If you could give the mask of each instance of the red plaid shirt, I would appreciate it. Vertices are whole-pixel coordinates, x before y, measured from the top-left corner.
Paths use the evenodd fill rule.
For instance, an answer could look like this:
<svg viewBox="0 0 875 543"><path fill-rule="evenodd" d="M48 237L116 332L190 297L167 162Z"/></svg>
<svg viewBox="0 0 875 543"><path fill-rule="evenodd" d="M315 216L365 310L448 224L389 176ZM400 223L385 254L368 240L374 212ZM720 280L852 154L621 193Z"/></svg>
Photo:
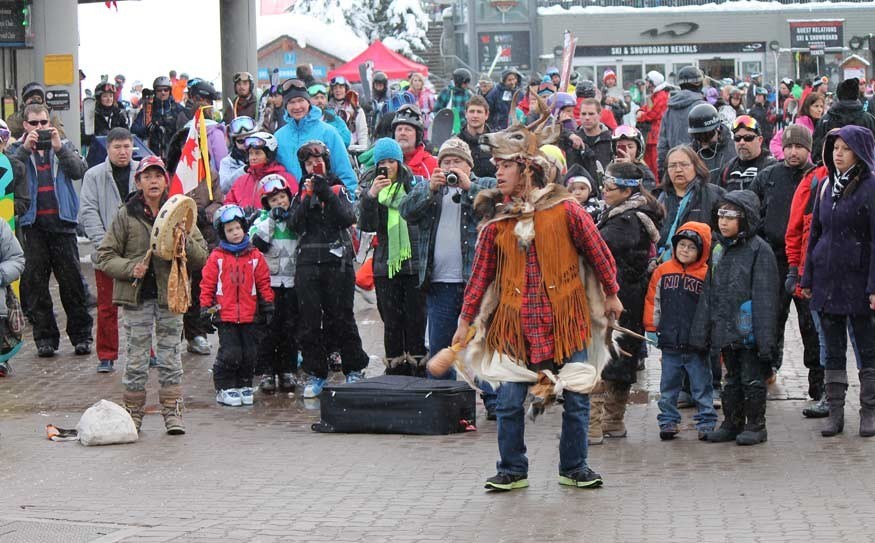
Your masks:
<svg viewBox="0 0 875 543"><path fill-rule="evenodd" d="M554 353L553 320L552 307L544 288L534 241L528 248L526 259L525 280L521 313L522 327L528 350L528 360L534 364L553 359ZM620 290L616 278L616 265L613 257L589 214L578 203L564 202L573 244L592 266L607 295L615 294ZM497 251L495 243L497 229L494 223L483 228L477 243L471 277L465 290L461 317L470 323L478 313L484 294L495 278L497 263Z"/></svg>

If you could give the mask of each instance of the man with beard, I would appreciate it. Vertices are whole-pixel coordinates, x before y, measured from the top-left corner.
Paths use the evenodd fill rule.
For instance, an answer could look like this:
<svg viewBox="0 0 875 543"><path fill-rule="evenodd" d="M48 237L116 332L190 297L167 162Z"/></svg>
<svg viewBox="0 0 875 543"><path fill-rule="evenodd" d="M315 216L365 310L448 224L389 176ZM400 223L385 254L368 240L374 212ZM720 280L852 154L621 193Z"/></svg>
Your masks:
<svg viewBox="0 0 875 543"><path fill-rule="evenodd" d="M737 156L724 167L721 173L717 184L722 187L728 192L740 190L750 189L758 172L775 163L774 159L767 150L762 149L762 137L759 123L752 117L747 114L736 118L732 126L732 130Z"/></svg>
<svg viewBox="0 0 875 543"><path fill-rule="evenodd" d="M414 175L430 178L432 173L437 169L437 160L427 151L423 141L423 134L424 128L421 113L417 105L408 104L401 107L396 113L392 124L395 140L401 148L404 159L404 163Z"/></svg>

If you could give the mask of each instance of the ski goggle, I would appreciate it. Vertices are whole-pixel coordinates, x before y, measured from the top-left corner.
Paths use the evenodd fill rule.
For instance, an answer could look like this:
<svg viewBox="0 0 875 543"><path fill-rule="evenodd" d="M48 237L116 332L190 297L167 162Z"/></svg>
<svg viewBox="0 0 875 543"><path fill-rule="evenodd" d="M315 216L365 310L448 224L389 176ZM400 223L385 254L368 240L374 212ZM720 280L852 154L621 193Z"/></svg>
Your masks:
<svg viewBox="0 0 875 543"><path fill-rule="evenodd" d="M301 161L305 161L311 157L317 157L328 158L328 153L327 148L320 142L307 142L301 146L297 152L298 158Z"/></svg>
<svg viewBox="0 0 875 543"><path fill-rule="evenodd" d="M717 214L718 218L739 219L744 217L744 214L740 212L735 210L725 209L718 209Z"/></svg>
<svg viewBox="0 0 875 543"><path fill-rule="evenodd" d="M244 139L244 144L247 149L262 149L266 148L268 144L267 141L259 137L250 136Z"/></svg>
<svg viewBox="0 0 875 543"><path fill-rule="evenodd" d="M99 96L104 93L108 93L115 94L116 90L115 86L108 82L102 84L97 87L95 95Z"/></svg>
<svg viewBox="0 0 875 543"><path fill-rule="evenodd" d="M613 138L616 139L625 138L632 139L636 139L640 137L640 133L637 128L626 125L620 125L613 131Z"/></svg>
<svg viewBox="0 0 875 543"><path fill-rule="evenodd" d="M334 76L330 81L330 86L341 85L345 86L349 86L349 84L345 77L341 76Z"/></svg>
<svg viewBox="0 0 875 543"><path fill-rule="evenodd" d="M758 134L760 133L760 129L757 120L752 117L748 115L741 115L734 120L732 126L732 131L734 132L742 128L750 130L755 132Z"/></svg>
<svg viewBox="0 0 875 543"><path fill-rule="evenodd" d="M324 85L320 84L314 84L307 89L309 96L315 96L319 94L327 95L327 89Z"/></svg>
<svg viewBox="0 0 875 543"><path fill-rule="evenodd" d="M245 219L245 212L241 207L235 204L228 204L221 207L217 212L219 215L219 220L222 225L232 221L240 219Z"/></svg>
<svg viewBox="0 0 875 543"><path fill-rule="evenodd" d="M304 82L299 79L287 79L280 84L280 90L281 94L285 94L293 89L305 92L308 90Z"/></svg>
<svg viewBox="0 0 875 543"><path fill-rule="evenodd" d="M641 180L642 179L622 178L607 175L603 177L605 184L609 183L618 187L627 188L634 188L640 186Z"/></svg>
<svg viewBox="0 0 875 543"><path fill-rule="evenodd" d="M262 179L261 188L263 196L270 196L277 192L288 190L285 180L280 176L276 175L271 175Z"/></svg>
<svg viewBox="0 0 875 543"><path fill-rule="evenodd" d="M4 142L4 143L8 141L10 137L11 133L9 129L0 127L0 141Z"/></svg>
<svg viewBox="0 0 875 543"><path fill-rule="evenodd" d="M251 83L253 80L253 75L248 72L238 72L233 75L233 82L236 83L240 81L247 81Z"/></svg>
<svg viewBox="0 0 875 543"><path fill-rule="evenodd" d="M232 120L229 126L229 131L232 137L250 133L256 130L255 122L251 117L245 116L239 116Z"/></svg>

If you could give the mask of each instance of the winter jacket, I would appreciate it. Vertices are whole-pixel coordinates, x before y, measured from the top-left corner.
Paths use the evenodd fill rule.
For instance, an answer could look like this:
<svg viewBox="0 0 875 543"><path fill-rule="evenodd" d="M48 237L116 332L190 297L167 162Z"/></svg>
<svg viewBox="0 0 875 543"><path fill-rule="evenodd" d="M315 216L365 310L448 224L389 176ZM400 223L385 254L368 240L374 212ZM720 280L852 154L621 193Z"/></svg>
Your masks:
<svg viewBox="0 0 875 543"><path fill-rule="evenodd" d="M662 178L665 168L665 160L669 150L678 145L690 143L691 137L688 133L688 120L689 112L694 106L705 102L703 93L684 89L669 98L667 109L660 126L657 145L658 177Z"/></svg>
<svg viewBox="0 0 875 543"><path fill-rule="evenodd" d="M757 157L749 161L744 161L737 156L727 163L720 173L717 184L728 192L750 189L758 173L768 167L776 163L773 157L766 151L762 151Z"/></svg>
<svg viewBox="0 0 875 543"><path fill-rule="evenodd" d="M111 129L117 127L128 128L128 118L124 111L116 104L109 108L104 107L98 102L95 107L94 116L94 131L93 136L106 136Z"/></svg>
<svg viewBox="0 0 875 543"><path fill-rule="evenodd" d="M576 133L583 141L585 145L583 149L579 151L580 157L579 162L590 174L599 186L601 186L601 178L608 165L613 159L612 133L607 127L602 124L600 133L595 137L586 136L583 126L579 128Z"/></svg>
<svg viewBox="0 0 875 543"><path fill-rule="evenodd" d="M150 245L153 222L146 218L140 191L130 194L112 222L97 250L98 254L96 267L114 279L113 296L113 304L136 308L141 304L140 293L143 281L133 282L133 268L144 260ZM196 225L187 236L185 248L189 273L202 268L208 256L206 242ZM159 306L167 308L167 285L172 263L154 256L149 259L149 266L155 276Z"/></svg>
<svg viewBox="0 0 875 543"><path fill-rule="evenodd" d="M688 187L688 192L693 191L688 203L678 219L678 212L682 198L678 197L674 189L670 184L660 195L658 200L665 210L665 215L660 232L659 248L664 247L666 243L670 242L669 235L672 224L676 223L678 227L687 222L701 222L709 225L713 230L717 226L715 212L718 203L723 196L725 191L719 187L706 181L696 178Z"/></svg>
<svg viewBox="0 0 875 543"><path fill-rule="evenodd" d="M264 165L246 166L243 173L234 183L224 198L224 204L236 204L244 208L260 209L262 205L261 199L260 180L270 174L276 174L283 177L292 194L297 194L298 184L296 178L289 173L279 162L274 161Z"/></svg>
<svg viewBox="0 0 875 543"><path fill-rule="evenodd" d="M85 161L68 140L62 140L62 148L56 153L52 150L45 151L50 158L54 181L55 194L58 202L59 218L63 221L74 225L78 223L79 198L71 181L81 179L88 169ZM28 209L20 219L20 226L31 226L35 223L37 212L37 194L38 186L36 167L36 163L31 150L20 144L14 147L14 157L25 165L31 201Z"/></svg>
<svg viewBox="0 0 875 543"><path fill-rule="evenodd" d="M414 223L418 227L420 235L419 252L419 283L421 288L427 287L434 264L434 256L436 237L444 199L443 191L434 192L430 189L428 181L424 180L416 185L401 202L399 209L402 216L409 224ZM460 199L459 204L461 208L460 232L463 278L466 283L470 277L477 237L477 225L480 218L476 216L473 206L474 200L481 190L495 187L497 181L493 178L479 178L472 175L470 191L459 191Z"/></svg>
<svg viewBox="0 0 875 543"><path fill-rule="evenodd" d="M179 116L184 110L183 106L171 98L164 101L160 101L153 97L146 101L131 126L131 131L139 137L147 140L149 149L159 156L164 156L171 140L177 131L177 121ZM145 118L147 110L151 110L151 122L147 124Z"/></svg>
<svg viewBox="0 0 875 543"><path fill-rule="evenodd" d="M495 176L496 168L492 161L492 155L490 151L483 149L479 143L480 135L471 135L464 125L458 136L461 139L469 146L474 163L473 168L474 175L480 178ZM485 126L484 134L494 132L490 125Z"/></svg>
<svg viewBox="0 0 875 543"><path fill-rule="evenodd" d="M809 162L798 168L788 167L784 162L780 162L766 168L758 173L751 188L760 199L761 204L760 208L761 216L759 235L768 242L779 261L785 260L785 236L787 229L793 197L799 184L813 167Z"/></svg>
<svg viewBox="0 0 875 543"><path fill-rule="evenodd" d="M726 239L716 232L710 265L692 327L690 342L696 349L710 349L712 355L725 348L743 348L755 350L759 358L771 362L777 351L777 310L780 285L776 260L769 245L756 234L760 215L758 198L751 190L740 190L726 194L722 199L742 209L745 217L740 220L740 232L734 239Z"/></svg>
<svg viewBox="0 0 875 543"><path fill-rule="evenodd" d="M825 164L829 171L829 179L819 188L816 196L802 285L812 291L811 307L815 310L838 315L870 315L868 295L875 293L875 206L875 143L870 132L863 127L848 125L826 137L824 152ZM856 182L850 181L838 199L833 198L832 192L837 173L833 160L833 147L837 137L841 138L859 159ZM852 183L857 185L850 191Z"/></svg>
<svg viewBox="0 0 875 543"><path fill-rule="evenodd" d="M269 267L271 287L279 287L290 288L294 287L294 282L298 236L288 220L278 222L270 217L270 211L263 209L254 220L249 234L253 244L264 256ZM291 213L291 206L288 212Z"/></svg>
<svg viewBox="0 0 875 543"><path fill-rule="evenodd" d="M7 192L11 189L14 195L14 216L19 217L25 214L30 205L31 200L30 189L25 163L14 157L12 149L8 147L2 155L9 161L13 177L11 185L6 188Z"/></svg>
<svg viewBox="0 0 875 543"><path fill-rule="evenodd" d="M699 253L698 259L690 265L681 264L675 256L658 266L654 272L650 280L645 301L644 318L644 327L646 331L658 333L658 348L665 350L680 351L697 350L690 345L690 333L700 296L702 295L707 272L711 245L711 229L707 224L696 222L688 222L678 228L678 232L686 230L695 232L701 241L696 243Z"/></svg>
<svg viewBox="0 0 875 543"><path fill-rule="evenodd" d="M106 232L127 195L136 190L134 175L138 165L137 161L131 160L128 190L126 194L120 194L114 179L110 161L108 157L104 163L95 166L86 171L82 184L78 220L84 230L85 235L93 244L95 248L99 246ZM95 250L92 254L92 261L96 262L97 254Z"/></svg>
<svg viewBox="0 0 875 543"><path fill-rule="evenodd" d="M436 99L434 94L430 88L423 87L417 97L409 88L407 92L414 97L416 105L419 107L424 119L424 126L426 130L429 128L432 118L432 114L435 110L435 103Z"/></svg>
<svg viewBox="0 0 875 543"><path fill-rule="evenodd" d="M646 145L657 145L663 117L668 107L668 91L664 88L654 91L650 98L652 103L641 107L637 116L637 122L636 126L644 132L644 123L650 124L647 130Z"/></svg>
<svg viewBox="0 0 875 543"><path fill-rule="evenodd" d="M351 197L339 179L329 172L325 177L329 190L321 196L317 194L312 195L306 194L300 188L293 201L289 223L298 236L296 268L306 265L327 264L352 264L354 253L352 242L348 229L356 222L355 211Z"/></svg>
<svg viewBox="0 0 875 543"><path fill-rule="evenodd" d="M849 125L863 126L875 135L875 117L870 113L863 111L862 103L858 100L836 100L818 122L813 134L812 161L816 164L822 160L827 161L822 155L825 136L833 129Z"/></svg>
<svg viewBox="0 0 875 543"><path fill-rule="evenodd" d="M619 205L605 209L598 224L600 233L616 261L617 278L620 288L619 296L625 310L640 329L649 277L647 270L653 246L659 239L659 226L661 218L661 211L656 203L651 204L640 194L635 194Z"/></svg>
<svg viewBox="0 0 875 543"><path fill-rule="evenodd" d="M203 268L199 300L201 308L208 308L218 304L222 307L217 312L222 323L249 324L254 322L258 313L258 302L274 303L274 294L271 288L268 264L263 254L257 249L251 246L236 254L221 247L213 250Z"/></svg>
<svg viewBox="0 0 875 543"><path fill-rule="evenodd" d="M21 245L6 220L0 220L0 287L5 287L11 284L20 278L25 266L25 258ZM8 309L6 303L6 296L0 296L0 317L4 318L8 316Z"/></svg>
<svg viewBox="0 0 875 543"><path fill-rule="evenodd" d="M364 232L376 232L379 242L374 250L373 261L374 277L388 277L388 243L384 241L388 239L387 223L388 219L388 208L378 202L378 198L371 197L369 192L373 179L363 180L358 208L359 220L358 225ZM422 238L418 223L407 222L408 231L412 252L412 257L403 262L401 269L396 275L419 275L420 264L419 259L422 252L419 246L422 241L428 242ZM411 194L419 184L428 184L428 179L412 174L406 166L399 168L398 176L393 184L403 184L406 194Z"/></svg>
<svg viewBox="0 0 875 543"><path fill-rule="evenodd" d="M367 121L363 108L352 104L347 101L337 101L332 97L329 101L328 106L340 117L345 120L347 127L351 134L351 141L348 146L351 150L362 151L369 147L369 137Z"/></svg>
<svg viewBox="0 0 875 543"><path fill-rule="evenodd" d="M468 89L458 89L452 82L441 91L436 100L434 108L436 112L449 107L457 114L460 121L464 121L465 117L465 112L468 101L473 95L472 91Z"/></svg>
<svg viewBox="0 0 875 543"><path fill-rule="evenodd" d="M804 273L805 259L808 246L816 190L820 183L828 177L828 169L824 166L819 166L809 171L799 184L793 196L790 213L785 236L785 250L788 266L797 268L800 276ZM797 284L795 296L801 297L801 287Z"/></svg>
<svg viewBox="0 0 875 543"><path fill-rule="evenodd" d="M245 173L244 169L248 162L236 159L233 152L222 159L219 169L219 182L220 188L223 194L227 194L230 190L236 180Z"/></svg>
<svg viewBox="0 0 875 543"><path fill-rule="evenodd" d="M323 116L322 120L334 128L338 132L345 147L350 147L352 135L349 129L344 121L332 111L326 108L323 112Z"/></svg>
<svg viewBox="0 0 875 543"><path fill-rule="evenodd" d="M768 152L769 145L774 133L774 124L765 106L758 104L754 104L747 113L756 120L760 128L763 139L762 144L764 151Z"/></svg>
<svg viewBox="0 0 875 543"><path fill-rule="evenodd" d="M420 143L417 147L415 152L410 156L405 158L405 164L412 174L416 176L420 176L429 179L434 171L438 168L437 159L429 153L424 144Z"/></svg>
<svg viewBox="0 0 875 543"><path fill-rule="evenodd" d="M331 169L343 182L350 194L355 194L358 183L342 139L334 128L321 120L322 112L318 107L312 106L305 117L298 121L294 120L288 113L283 113L286 124L275 133L278 144L277 159L296 179L300 179L302 174L300 162L297 157L297 150L306 142L312 140L322 141L328 148L330 153Z"/></svg>
<svg viewBox="0 0 875 543"><path fill-rule="evenodd" d="M488 124L496 130L502 130L508 127L511 109L516 107L523 98L524 92L519 92L514 102L514 95L520 87L512 88L507 87L502 83L498 83L487 93L486 98L489 105L489 111Z"/></svg>
<svg viewBox="0 0 875 543"><path fill-rule="evenodd" d="M721 123L718 128L719 134L715 147L710 147L705 150L698 141L693 139L690 145L697 154L705 163L711 173L710 182L718 184L722 170L727 164L737 156L736 149L732 137L731 131L725 124Z"/></svg>
<svg viewBox="0 0 875 543"><path fill-rule="evenodd" d="M237 96L234 98L233 105L229 117L225 120L228 122L239 116L247 116L253 119L257 117L256 105L257 101L255 95L255 90L253 87L252 91L248 97L244 98Z"/></svg>

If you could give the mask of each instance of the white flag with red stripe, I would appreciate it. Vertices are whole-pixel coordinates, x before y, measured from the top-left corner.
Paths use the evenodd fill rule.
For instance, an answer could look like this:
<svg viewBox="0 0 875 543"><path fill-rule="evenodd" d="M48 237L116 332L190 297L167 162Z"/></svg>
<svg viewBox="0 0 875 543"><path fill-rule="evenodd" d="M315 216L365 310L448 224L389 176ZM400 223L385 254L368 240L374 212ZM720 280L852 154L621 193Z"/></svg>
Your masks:
<svg viewBox="0 0 875 543"><path fill-rule="evenodd" d="M196 109L186 140L183 147L179 162L171 180L169 193L171 196L177 194L186 194L195 189L200 181L205 177L206 170L199 140L199 129L202 113L201 109Z"/></svg>

